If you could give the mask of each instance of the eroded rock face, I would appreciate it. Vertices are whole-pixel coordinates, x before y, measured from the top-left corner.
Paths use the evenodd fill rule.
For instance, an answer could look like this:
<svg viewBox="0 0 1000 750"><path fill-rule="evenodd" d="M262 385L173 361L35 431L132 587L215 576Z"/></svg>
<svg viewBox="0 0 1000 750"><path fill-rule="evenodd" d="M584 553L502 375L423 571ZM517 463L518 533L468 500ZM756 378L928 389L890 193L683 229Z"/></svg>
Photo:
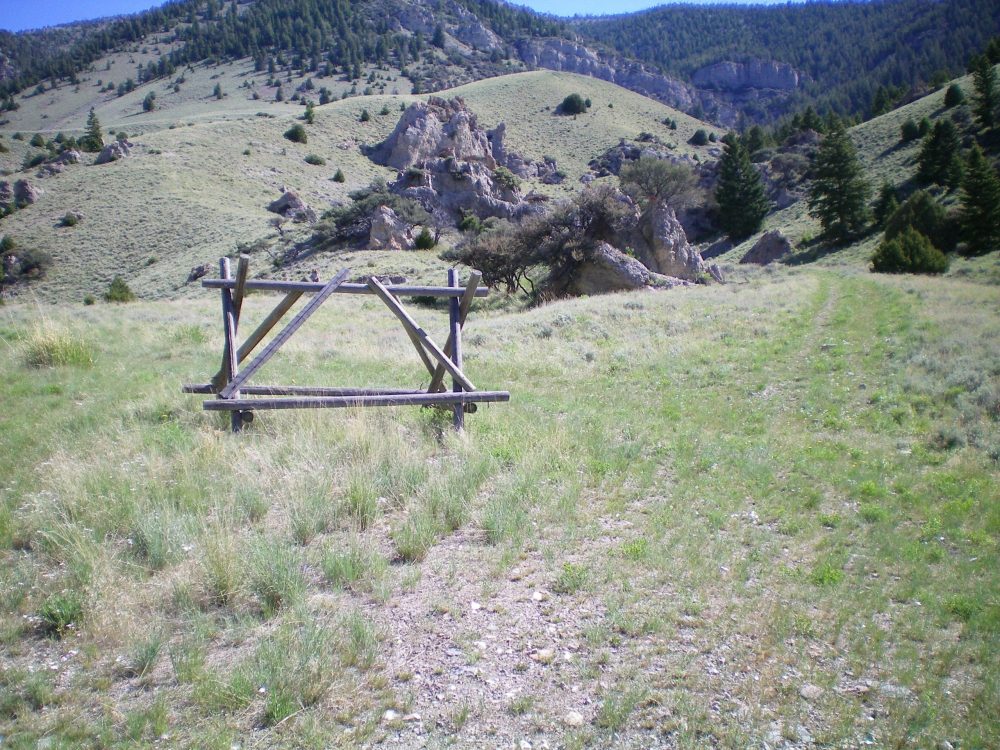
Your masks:
<svg viewBox="0 0 1000 750"><path fill-rule="evenodd" d="M589 295L638 289L650 284L650 271L640 262L607 243L601 243L579 267L569 282L565 291L570 294Z"/></svg>
<svg viewBox="0 0 1000 750"><path fill-rule="evenodd" d="M41 189L33 185L26 180L22 179L15 182L13 186L13 202L19 207L34 204L43 192Z"/></svg>
<svg viewBox="0 0 1000 750"><path fill-rule="evenodd" d="M67 149L55 157L52 161L55 163L67 165L80 163L82 159L82 155L80 151L73 149Z"/></svg>
<svg viewBox="0 0 1000 750"><path fill-rule="evenodd" d="M771 230L762 235L746 254L741 258L740 263L745 264L749 263L761 265L766 265L779 259L791 253L793 249L789 240L778 230Z"/></svg>
<svg viewBox="0 0 1000 750"><path fill-rule="evenodd" d="M554 159L537 163L507 151L504 145L505 128L503 124L490 131L480 128L476 117L460 98L446 100L432 96L427 102L416 102L405 111L393 132L385 141L364 151L376 163L398 168L401 174L389 188L392 192L417 200L430 212L442 209L456 219L466 211L481 217L515 218L538 211L536 204L524 200L519 187L510 180L499 175L497 170L502 167L521 178L557 179L558 173Z"/></svg>
<svg viewBox="0 0 1000 750"><path fill-rule="evenodd" d="M133 145L127 141L116 141L105 146L101 151L95 161L96 165L104 164L121 159L127 158L130 154L130 150Z"/></svg>
<svg viewBox="0 0 1000 750"><path fill-rule="evenodd" d="M704 271L704 263L698 250L689 243L685 232L672 207L661 202L648 211L641 225L641 229L648 242L650 263L646 263L650 269L664 275L687 279L693 279Z"/></svg>
<svg viewBox="0 0 1000 750"><path fill-rule="evenodd" d="M371 249L398 250L411 250L415 247L412 227L400 219L389 206L379 206L372 217L368 246Z"/></svg>
<svg viewBox="0 0 1000 750"><path fill-rule="evenodd" d="M318 218L315 211L305 203L303 199L294 191L289 189L284 189L282 196L268 205L268 210L281 215L296 222L315 223Z"/></svg>
<svg viewBox="0 0 1000 750"><path fill-rule="evenodd" d="M733 92L748 89L773 89L790 92L799 86L799 74L792 66L781 62L755 59L745 63L738 63L730 61L724 61L703 67L693 74L692 83L696 86Z"/></svg>

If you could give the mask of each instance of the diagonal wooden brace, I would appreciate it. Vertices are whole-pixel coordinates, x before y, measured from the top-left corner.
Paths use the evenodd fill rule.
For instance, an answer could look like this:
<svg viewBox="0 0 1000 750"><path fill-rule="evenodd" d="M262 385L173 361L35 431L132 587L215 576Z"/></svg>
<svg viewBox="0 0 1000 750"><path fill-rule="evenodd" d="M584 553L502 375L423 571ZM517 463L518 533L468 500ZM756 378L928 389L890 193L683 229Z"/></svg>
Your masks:
<svg viewBox="0 0 1000 750"><path fill-rule="evenodd" d="M368 282L368 286L375 292L397 317L408 332L413 334L422 344L426 349L466 391L475 391L476 388L460 369L433 341L378 279L371 277Z"/></svg>
<svg viewBox="0 0 1000 750"><path fill-rule="evenodd" d="M463 326L475 295L482 274L477 271L473 271L470 277L460 303L458 321L459 329ZM444 390L444 379L446 372L445 368L439 364L433 373L427 392L431 393ZM445 344L443 351L448 357L452 357L454 341L453 336L450 332L449 337Z"/></svg>
<svg viewBox="0 0 1000 750"><path fill-rule="evenodd" d="M273 355L291 336L323 303L346 278L350 270L345 268L326 284L321 290L251 362L248 366L238 373L219 394L223 398L228 399L262 366L270 359Z"/></svg>

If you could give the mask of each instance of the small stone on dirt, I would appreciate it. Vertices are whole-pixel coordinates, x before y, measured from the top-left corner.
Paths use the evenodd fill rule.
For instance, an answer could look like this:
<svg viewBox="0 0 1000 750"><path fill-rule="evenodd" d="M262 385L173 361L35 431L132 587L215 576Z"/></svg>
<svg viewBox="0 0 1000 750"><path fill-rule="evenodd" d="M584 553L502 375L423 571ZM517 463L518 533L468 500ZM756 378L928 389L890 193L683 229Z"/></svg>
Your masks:
<svg viewBox="0 0 1000 750"><path fill-rule="evenodd" d="M390 709L385 712L382 719L383 723L390 723L397 720L400 716L398 712Z"/></svg>
<svg viewBox="0 0 1000 750"><path fill-rule="evenodd" d="M581 727L584 723L584 717L578 711L569 711L564 718L564 723L570 727Z"/></svg>
<svg viewBox="0 0 1000 750"><path fill-rule="evenodd" d="M547 597L544 591L535 591L531 597L532 601L539 602L544 601Z"/></svg>
<svg viewBox="0 0 1000 750"><path fill-rule="evenodd" d="M542 664L548 665L552 663L555 657L555 653L553 649L549 648L545 648L537 650L530 655L532 659Z"/></svg>
<svg viewBox="0 0 1000 750"><path fill-rule="evenodd" d="M824 692L823 688L815 685L807 684L800 689L800 695L807 700L813 701L819 698Z"/></svg>

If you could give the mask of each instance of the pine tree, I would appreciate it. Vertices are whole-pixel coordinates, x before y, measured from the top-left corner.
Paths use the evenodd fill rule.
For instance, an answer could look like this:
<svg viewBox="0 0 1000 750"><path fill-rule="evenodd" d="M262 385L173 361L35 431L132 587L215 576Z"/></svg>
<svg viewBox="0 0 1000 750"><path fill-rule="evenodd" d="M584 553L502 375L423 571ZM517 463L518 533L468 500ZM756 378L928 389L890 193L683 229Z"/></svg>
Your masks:
<svg viewBox="0 0 1000 750"><path fill-rule="evenodd" d="M996 123L995 111L1000 97L997 90L997 79L996 72L993 66L985 55L977 55L970 60L969 68L973 75L973 81L975 93L973 100L973 107L976 120L982 129L991 129Z"/></svg>
<svg viewBox="0 0 1000 750"><path fill-rule="evenodd" d="M896 189L889 181L884 181L881 187L873 208L873 216L877 226L883 226L888 218L899 208L899 203Z"/></svg>
<svg viewBox="0 0 1000 750"><path fill-rule="evenodd" d="M962 186L959 222L961 235L966 242L966 255L981 255L1000 248L1000 177L983 155L977 144L969 154Z"/></svg>
<svg viewBox="0 0 1000 750"><path fill-rule="evenodd" d="M821 143L813 163L814 178L808 199L810 213L820 219L825 233L837 241L845 241L858 234L863 230L867 220L867 206L869 190L857 158L856 149L844 129L840 128L828 133Z"/></svg>
<svg viewBox="0 0 1000 750"><path fill-rule="evenodd" d="M750 161L749 152L737 138L731 134L723 139L725 150L719 164L719 177L715 195L720 209L720 224L733 241L739 241L758 231L770 207L760 175Z"/></svg>
<svg viewBox="0 0 1000 750"><path fill-rule="evenodd" d="M962 165L960 155L960 143L956 129L951 120L945 119L938 121L923 142L918 159L918 178L925 183L934 183L951 188L957 187L961 181Z"/></svg>
<svg viewBox="0 0 1000 750"><path fill-rule="evenodd" d="M962 88L957 84L952 84L947 90L944 99L944 106L947 108L955 107L964 103L965 97Z"/></svg>
<svg viewBox="0 0 1000 750"><path fill-rule="evenodd" d="M102 128L94 109L90 108L86 125L85 135L81 138L80 143L88 151L95 152L99 151L103 148L104 144Z"/></svg>

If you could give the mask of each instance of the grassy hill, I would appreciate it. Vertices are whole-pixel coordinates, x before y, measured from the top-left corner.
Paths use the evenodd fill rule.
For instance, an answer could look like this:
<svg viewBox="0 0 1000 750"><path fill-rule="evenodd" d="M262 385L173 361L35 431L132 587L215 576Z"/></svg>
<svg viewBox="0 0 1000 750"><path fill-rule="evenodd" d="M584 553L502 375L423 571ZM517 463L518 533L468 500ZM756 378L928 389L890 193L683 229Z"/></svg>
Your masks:
<svg viewBox="0 0 1000 750"><path fill-rule="evenodd" d="M23 246L42 250L54 258L53 267L33 292L47 299L81 300L86 294L98 294L120 273L142 297L173 297L190 292L185 282L189 268L235 251L238 246L278 237L265 206L280 195L281 186L293 188L320 212L379 174L390 178L393 172L373 165L358 148L382 140L397 123L400 107L418 99L411 95L377 95L353 97L317 107L315 124L307 127L308 144L292 143L281 136L303 113L300 105L253 100L236 82L253 76L249 67L225 66L222 76L212 68L199 69L176 97L153 82L127 96L128 102L113 98L95 109L106 129L126 131L137 146L131 158L106 165L71 166L64 173L43 179L32 178L35 170L11 175L11 180L27 176L46 192L38 203L3 220L3 229ZM531 186L558 196L575 192L590 159L624 139L649 131L675 144L677 153L708 153L686 142L703 123L614 85L580 76L542 71L489 79L440 93L444 96L462 96L487 127L506 121L510 147L536 160L551 155L568 175L563 187ZM2 138L10 153L0 154L0 169L18 170L28 153L29 123L52 124L44 133L80 134L92 99L70 90L24 103ZM590 113L574 118L554 115L557 104L574 91L595 103ZM148 89L157 88L158 110L137 114ZM73 228L58 226L66 211L78 211L85 218ZM228 97L218 102L210 93L219 80ZM327 160L326 166L312 166L303 159L313 153ZM679 129L670 132L661 122L668 117L677 121ZM346 174L343 185L330 180L338 168ZM317 258L319 269L340 261ZM373 116L369 123L359 122L364 108ZM15 124L26 139L14 141Z"/></svg>
<svg viewBox="0 0 1000 750"><path fill-rule="evenodd" d="M0 312L0 493L0 731L9 747L122 747L281 747L498 746L600 747L796 745L989 747L997 744L1000 535L997 288L954 279L888 278L841 271L795 269L756 275L747 283L563 301L521 313L474 311L466 338L467 372L483 388L510 388L512 401L470 415L468 435L454 439L433 414L408 409L263 414L239 437L178 387L206 377L219 366L218 301L206 291L194 299L74 308L14 303ZM388 312L373 299L335 297L262 373L261 382L368 385L418 384L421 364ZM258 294L247 299L246 321L258 320L275 300ZM446 325L441 313L418 307L417 317L435 337Z"/></svg>

